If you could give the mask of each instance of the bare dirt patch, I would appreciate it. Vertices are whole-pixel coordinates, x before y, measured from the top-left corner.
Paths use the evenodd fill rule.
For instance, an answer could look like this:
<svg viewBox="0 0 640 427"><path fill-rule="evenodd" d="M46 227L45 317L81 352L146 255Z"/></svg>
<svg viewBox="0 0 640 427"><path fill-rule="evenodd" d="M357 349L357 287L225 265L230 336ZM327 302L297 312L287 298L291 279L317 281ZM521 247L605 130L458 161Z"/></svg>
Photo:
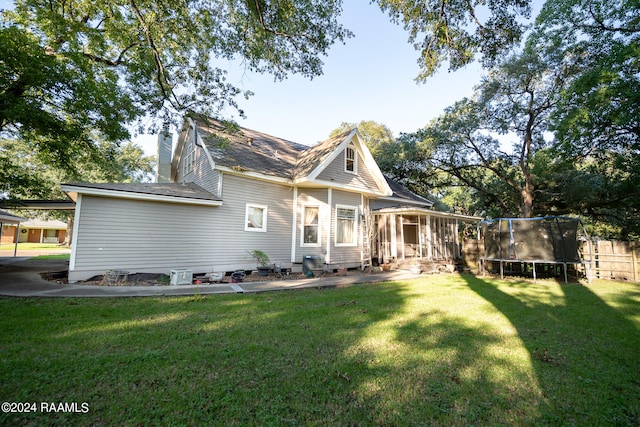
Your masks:
<svg viewBox="0 0 640 427"><path fill-rule="evenodd" d="M84 281L75 283L78 284L96 286L162 286L170 284L170 277L164 274L140 273L129 274L113 280L104 275L96 276ZM276 274L272 273L266 276L255 273L247 274L241 282L260 282L279 281L298 280L313 277L329 277L349 275L349 276L365 274L356 269L340 273L328 272L320 273L319 275L311 276L301 273ZM64 284L68 283L68 271L49 271L40 274L43 279L60 284ZM211 282L208 278L195 276L191 284L223 284L234 283L231 274L226 274L221 281L215 281Z"/></svg>

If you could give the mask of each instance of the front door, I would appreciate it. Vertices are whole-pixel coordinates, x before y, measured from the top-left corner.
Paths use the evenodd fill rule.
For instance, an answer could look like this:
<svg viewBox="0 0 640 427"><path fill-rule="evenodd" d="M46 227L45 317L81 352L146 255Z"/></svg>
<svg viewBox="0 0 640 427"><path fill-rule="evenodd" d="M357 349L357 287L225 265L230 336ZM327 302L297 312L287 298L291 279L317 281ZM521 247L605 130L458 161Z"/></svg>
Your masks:
<svg viewBox="0 0 640 427"><path fill-rule="evenodd" d="M404 251L404 257L407 258L419 257L420 255L419 245L418 226L417 224L403 224Z"/></svg>

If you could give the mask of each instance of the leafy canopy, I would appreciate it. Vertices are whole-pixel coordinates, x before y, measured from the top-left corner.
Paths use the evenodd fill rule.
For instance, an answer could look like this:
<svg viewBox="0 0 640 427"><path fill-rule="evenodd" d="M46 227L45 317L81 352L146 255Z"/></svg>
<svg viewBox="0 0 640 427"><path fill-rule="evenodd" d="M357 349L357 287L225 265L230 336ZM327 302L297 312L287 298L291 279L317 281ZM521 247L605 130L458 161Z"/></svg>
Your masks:
<svg viewBox="0 0 640 427"><path fill-rule="evenodd" d="M382 10L386 11L394 22L401 23L409 33L409 40L420 53L419 61L420 72L416 80L423 81L435 74L444 62L449 62L449 70L456 70L472 62L478 54L485 65L491 65L511 48L518 45L526 28L524 21L530 16L530 0L376 0Z"/></svg>
<svg viewBox="0 0 640 427"><path fill-rule="evenodd" d="M0 195L16 190L18 184L31 185L34 181L11 166L11 158L18 154L33 153L39 161L77 175L83 160L110 168L100 145L105 142L116 146L130 138L128 125L152 123L150 131L156 130L161 121L193 111L215 116L230 107L238 109L236 98L244 93L226 81L225 67L230 60L241 59L249 69L273 74L277 80L293 72L312 78L322 73L322 57L332 44L350 37L351 33L337 22L341 1L283 0L269 2L260 0L209 2L194 0L133 0L118 2L103 0L68 0L62 1L18 0L11 11L3 11L0 37L0 139L23 140L23 153L12 152L5 146L0 151L0 163L4 166L0 172ZM29 192L24 185L19 192Z"/></svg>

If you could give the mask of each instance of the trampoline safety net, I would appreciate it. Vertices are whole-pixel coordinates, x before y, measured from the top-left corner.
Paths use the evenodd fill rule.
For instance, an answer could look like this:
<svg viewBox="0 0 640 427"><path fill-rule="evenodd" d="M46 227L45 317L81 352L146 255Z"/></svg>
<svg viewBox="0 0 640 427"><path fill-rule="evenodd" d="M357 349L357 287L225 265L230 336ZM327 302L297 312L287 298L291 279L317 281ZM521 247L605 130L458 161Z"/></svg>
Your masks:
<svg viewBox="0 0 640 427"><path fill-rule="evenodd" d="M577 241L578 219L566 217L545 217L543 218L502 218L487 220L481 222L484 239L484 259L490 259L533 261L580 262Z"/></svg>

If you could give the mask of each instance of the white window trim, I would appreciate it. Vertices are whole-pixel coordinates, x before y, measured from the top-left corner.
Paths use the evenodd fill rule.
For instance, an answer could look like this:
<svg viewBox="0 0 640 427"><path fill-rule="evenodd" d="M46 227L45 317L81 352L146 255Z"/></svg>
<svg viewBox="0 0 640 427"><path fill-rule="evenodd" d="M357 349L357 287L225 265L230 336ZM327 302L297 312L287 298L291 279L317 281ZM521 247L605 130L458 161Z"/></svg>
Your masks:
<svg viewBox="0 0 640 427"><path fill-rule="evenodd" d="M310 204L309 205L303 204L301 212L301 226L300 247L321 247L322 241L322 209L320 205ZM304 220L306 208L318 208L317 240L318 239L317 243L308 243L304 242L304 230L306 225Z"/></svg>
<svg viewBox="0 0 640 427"><path fill-rule="evenodd" d="M337 247L354 247L358 246L359 239L358 234L359 227L358 226L358 207L349 205L335 204L335 228L334 245ZM353 242L345 243L339 243L337 239L338 235L337 229L338 225L338 214L337 216L338 209L348 209L354 211L354 231L353 229L354 240Z"/></svg>
<svg viewBox="0 0 640 427"><path fill-rule="evenodd" d="M344 153L344 171L347 173L357 175L358 173L358 153L354 144L353 143L349 143L345 148ZM347 163L348 159L347 154L349 149L353 150L354 156L353 162L354 166L353 167L353 171L348 170L347 167Z"/></svg>
<svg viewBox="0 0 640 427"><path fill-rule="evenodd" d="M267 232L268 207L268 206L259 204L247 203L245 210L245 231L254 232ZM263 227L261 228L249 227L249 214L250 208L254 208L263 209L263 223L262 221Z"/></svg>
<svg viewBox="0 0 640 427"><path fill-rule="evenodd" d="M192 172L195 168L195 145L192 140L188 142L186 149L187 153L184 160L183 167L183 177L187 175Z"/></svg>

